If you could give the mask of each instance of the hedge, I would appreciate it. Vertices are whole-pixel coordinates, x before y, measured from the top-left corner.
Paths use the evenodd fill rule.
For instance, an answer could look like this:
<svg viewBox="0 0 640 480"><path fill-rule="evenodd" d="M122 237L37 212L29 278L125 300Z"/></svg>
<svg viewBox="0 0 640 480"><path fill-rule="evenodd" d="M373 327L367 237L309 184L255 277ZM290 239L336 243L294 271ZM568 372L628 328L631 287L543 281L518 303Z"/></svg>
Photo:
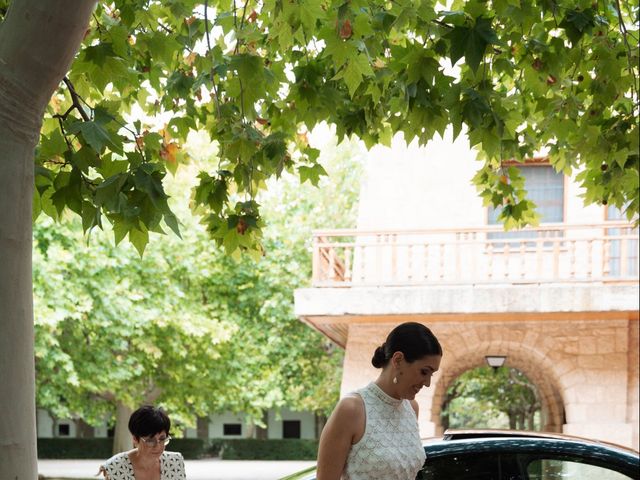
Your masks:
<svg viewBox="0 0 640 480"><path fill-rule="evenodd" d="M181 452L186 459L195 459L205 457L219 457L226 460L316 460L318 445L317 440L295 439L271 439L267 440L247 439L213 439L206 441L199 439L172 439L167 449ZM38 438L38 457L42 459L108 459L112 454L113 438Z"/></svg>
<svg viewBox="0 0 640 480"><path fill-rule="evenodd" d="M217 454L224 460L315 460L317 456L318 445L318 441L314 440L298 439L271 439L267 440L249 439L218 439L212 440L208 452L213 455Z"/></svg>
<svg viewBox="0 0 640 480"><path fill-rule="evenodd" d="M42 459L106 459L112 456L113 438L38 438L38 457ZM205 451L205 442L201 439L171 439L168 450L181 452L186 459L193 459L202 457Z"/></svg>

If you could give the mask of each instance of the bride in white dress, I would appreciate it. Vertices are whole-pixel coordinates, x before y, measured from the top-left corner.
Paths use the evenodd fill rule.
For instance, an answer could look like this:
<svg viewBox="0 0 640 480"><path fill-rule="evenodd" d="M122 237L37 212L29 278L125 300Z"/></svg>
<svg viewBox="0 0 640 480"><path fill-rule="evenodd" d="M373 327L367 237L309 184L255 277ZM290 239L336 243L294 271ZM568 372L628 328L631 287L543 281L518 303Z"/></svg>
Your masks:
<svg viewBox="0 0 640 480"><path fill-rule="evenodd" d="M414 321L399 325L393 329L383 344L375 350L371 364L383 370L375 381L341 399L329 419L321 435L318 455L317 480L414 480L425 460L425 455L420 438L418 424L418 405L414 398L422 387L430 385L432 375L439 369L442 355L442 349L437 339L427 327Z"/></svg>

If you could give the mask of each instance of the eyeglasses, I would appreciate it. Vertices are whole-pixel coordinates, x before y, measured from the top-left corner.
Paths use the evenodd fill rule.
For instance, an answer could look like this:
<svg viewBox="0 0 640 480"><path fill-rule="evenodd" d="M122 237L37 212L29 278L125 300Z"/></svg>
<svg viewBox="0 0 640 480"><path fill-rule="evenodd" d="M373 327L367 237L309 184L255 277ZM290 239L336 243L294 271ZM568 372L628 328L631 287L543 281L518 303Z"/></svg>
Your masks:
<svg viewBox="0 0 640 480"><path fill-rule="evenodd" d="M166 437L157 439L155 438L147 438L141 437L141 439L146 445L151 447L155 447L159 444L162 444L166 446L170 442L171 438L172 437L168 436Z"/></svg>

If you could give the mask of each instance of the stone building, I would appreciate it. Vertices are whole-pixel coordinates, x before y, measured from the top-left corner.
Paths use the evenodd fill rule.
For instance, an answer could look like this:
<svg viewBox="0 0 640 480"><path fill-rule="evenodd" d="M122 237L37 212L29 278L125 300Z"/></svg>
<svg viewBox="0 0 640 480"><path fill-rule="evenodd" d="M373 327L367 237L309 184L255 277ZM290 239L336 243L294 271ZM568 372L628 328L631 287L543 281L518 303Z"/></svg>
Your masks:
<svg viewBox="0 0 640 480"><path fill-rule="evenodd" d="M639 345L638 230L627 223L617 209L583 205L580 188L575 179L554 171L543 156L519 166L527 182L528 195L537 203L541 219L540 227L518 232L505 232L497 222L498 210L484 206L471 181L477 167L474 152L463 139L433 141L424 150L397 142L392 150L380 146L371 150L362 184L357 229L320 231L314 234L312 287L296 291L296 314L345 349L342 394L358 388L377 376L369 361L374 349L397 323L411 320L426 323L441 341L445 352L439 373L419 396L421 434L429 436L441 433L441 409L448 386L465 371L484 365L486 355L506 355L506 364L523 372L536 385L542 400L542 429L611 441L638 448L638 381Z"/></svg>

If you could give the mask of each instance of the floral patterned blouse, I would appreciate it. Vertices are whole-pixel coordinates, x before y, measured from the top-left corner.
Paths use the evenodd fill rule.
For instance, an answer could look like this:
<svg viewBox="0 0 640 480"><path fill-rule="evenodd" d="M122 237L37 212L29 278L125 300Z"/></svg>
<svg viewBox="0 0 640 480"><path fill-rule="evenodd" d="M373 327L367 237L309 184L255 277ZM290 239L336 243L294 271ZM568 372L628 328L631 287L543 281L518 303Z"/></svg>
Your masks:
<svg viewBox="0 0 640 480"><path fill-rule="evenodd" d="M133 467L129 457L129 452L122 452L112 457L101 466L101 471L105 472L105 477L109 480L135 480ZM160 457L161 471L161 480L186 480L183 456L178 452L172 452L164 451Z"/></svg>

